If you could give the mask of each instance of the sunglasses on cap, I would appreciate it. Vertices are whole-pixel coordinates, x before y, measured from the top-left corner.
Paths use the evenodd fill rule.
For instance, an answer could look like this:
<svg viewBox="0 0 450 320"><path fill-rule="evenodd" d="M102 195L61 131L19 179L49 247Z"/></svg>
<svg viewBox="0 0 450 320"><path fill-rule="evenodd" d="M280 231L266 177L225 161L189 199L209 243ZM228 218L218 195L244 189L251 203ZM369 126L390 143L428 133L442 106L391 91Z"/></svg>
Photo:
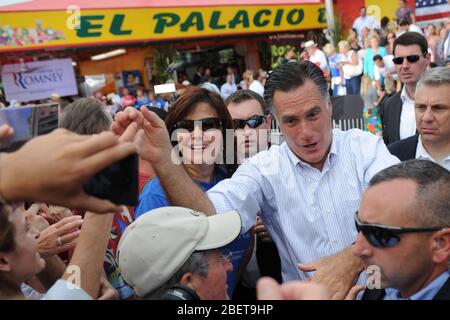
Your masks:
<svg viewBox="0 0 450 320"><path fill-rule="evenodd" d="M404 59L406 58L409 63L413 63L417 62L420 58L422 56L418 55L408 55L410 56L402 57L396 57L392 59L393 63L397 65L399 65L403 64ZM423 57L427 56L426 55L426 53L423 53Z"/></svg>
<svg viewBox="0 0 450 320"><path fill-rule="evenodd" d="M176 123L174 128L177 129L183 129L189 131L187 132L191 132L194 130L196 126L200 128L203 132L207 131L211 129L221 129L222 127L222 121L218 118L204 118L206 119L194 120L182 120Z"/></svg>
<svg viewBox="0 0 450 320"><path fill-rule="evenodd" d="M361 222L358 217L358 211L355 214L355 223L357 231L362 233L369 243L373 246L379 248L388 248L396 246L400 241L400 234L411 233L416 233L433 232L438 231L443 229L443 227L414 228L407 228L388 226L376 224L366 224Z"/></svg>
<svg viewBox="0 0 450 320"><path fill-rule="evenodd" d="M246 120L240 119L233 119L233 121L235 129L243 129L247 125L251 128L256 128L258 127L265 121L266 117L261 115L254 115Z"/></svg>

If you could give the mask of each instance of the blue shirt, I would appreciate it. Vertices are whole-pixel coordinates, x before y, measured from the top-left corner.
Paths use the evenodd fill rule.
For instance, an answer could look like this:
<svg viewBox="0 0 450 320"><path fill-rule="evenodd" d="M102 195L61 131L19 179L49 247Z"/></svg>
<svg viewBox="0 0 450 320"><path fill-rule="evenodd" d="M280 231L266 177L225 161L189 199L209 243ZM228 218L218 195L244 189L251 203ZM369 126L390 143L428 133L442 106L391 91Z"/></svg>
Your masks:
<svg viewBox="0 0 450 320"><path fill-rule="evenodd" d="M334 56L329 56L328 59L330 70L331 76L334 77L340 77L339 64L342 60L342 55L339 53L335 53Z"/></svg>
<svg viewBox="0 0 450 320"><path fill-rule="evenodd" d="M303 279L313 274L303 272L297 268L297 263L309 263L319 258L337 253L352 244L357 236L354 220L354 213L358 209L361 196L374 174L400 161L390 154L382 139L372 134L356 129L345 131L334 129L331 147L322 171L312 167L298 158L284 142L281 146L273 146L267 151L262 151L244 162L230 179L223 180L206 193L218 213L235 209L240 213L244 231L249 230L259 215L272 236L280 255L283 281Z"/></svg>
<svg viewBox="0 0 450 320"><path fill-rule="evenodd" d="M400 293L397 289L391 288L385 289L386 294L383 300L432 300L447 281L450 276L450 272L446 271L436 278L425 287L419 291L408 298L402 297Z"/></svg>
<svg viewBox="0 0 450 320"><path fill-rule="evenodd" d="M71 282L62 279L58 279L48 291L44 294L39 293L29 286L23 283L21 286L21 290L27 300L93 300L92 297L79 287Z"/></svg>
<svg viewBox="0 0 450 320"><path fill-rule="evenodd" d="M141 96L143 97L137 97L136 101L136 105L139 107L143 106L148 105L150 104L150 100L148 96L146 95Z"/></svg>
<svg viewBox="0 0 450 320"><path fill-rule="evenodd" d="M162 207L169 206L170 204L161 184L159 178L155 177L146 184L139 198L138 204L135 208L135 217L137 220L139 216L146 213L151 210ZM250 231L240 235L232 242L223 248L230 250L232 254L233 271L229 273L227 277L228 290L228 294L231 298L234 290L236 280L235 279L248 247L251 239L251 232ZM201 182L197 181L197 183L205 192L222 180L226 178L224 170L220 169L216 171L212 182L210 183ZM256 217L255 220L253 224L256 222Z"/></svg>

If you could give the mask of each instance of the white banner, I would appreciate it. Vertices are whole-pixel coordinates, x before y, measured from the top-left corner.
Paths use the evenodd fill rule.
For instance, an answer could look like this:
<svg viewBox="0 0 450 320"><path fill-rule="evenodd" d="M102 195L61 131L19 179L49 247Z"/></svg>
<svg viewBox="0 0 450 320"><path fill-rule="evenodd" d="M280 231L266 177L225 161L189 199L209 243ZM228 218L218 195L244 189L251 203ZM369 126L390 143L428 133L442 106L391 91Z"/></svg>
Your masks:
<svg viewBox="0 0 450 320"><path fill-rule="evenodd" d="M3 65L1 74L3 86L5 91L6 101L17 100L21 102L26 101L30 101L49 98L52 94L56 93L62 97L64 96L77 95L78 93L76 81L71 59L56 59L52 60L40 61L26 63Z"/></svg>

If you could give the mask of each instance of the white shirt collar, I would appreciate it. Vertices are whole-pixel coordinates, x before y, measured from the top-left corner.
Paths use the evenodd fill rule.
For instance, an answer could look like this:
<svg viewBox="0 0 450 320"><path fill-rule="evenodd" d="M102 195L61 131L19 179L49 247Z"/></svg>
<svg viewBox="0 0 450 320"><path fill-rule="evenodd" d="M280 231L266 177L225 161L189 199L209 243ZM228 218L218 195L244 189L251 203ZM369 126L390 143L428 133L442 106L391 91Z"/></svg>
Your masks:
<svg viewBox="0 0 450 320"><path fill-rule="evenodd" d="M442 164L437 162L427 151L424 147L422 142L421 140L421 136L419 135L417 147L416 152L416 159L423 159L432 161L441 165L445 165L443 164L447 161L450 161L450 153L445 159L444 157L443 162Z"/></svg>
<svg viewBox="0 0 450 320"><path fill-rule="evenodd" d="M409 103L414 103L414 100L409 97L409 95L406 90L406 86L405 84L401 92L401 99L404 104L406 99Z"/></svg>

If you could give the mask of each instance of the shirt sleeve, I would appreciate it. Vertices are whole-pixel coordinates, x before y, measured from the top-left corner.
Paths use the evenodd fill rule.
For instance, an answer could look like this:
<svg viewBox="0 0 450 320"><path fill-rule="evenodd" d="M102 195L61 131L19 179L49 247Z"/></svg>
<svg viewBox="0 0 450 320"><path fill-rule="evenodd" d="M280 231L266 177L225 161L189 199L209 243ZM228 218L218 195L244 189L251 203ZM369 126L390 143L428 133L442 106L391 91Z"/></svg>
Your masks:
<svg viewBox="0 0 450 320"><path fill-rule="evenodd" d="M264 198L264 194L262 186L264 182L264 177L256 166L247 161L239 167L233 176L220 182L207 192L208 197L214 206L217 213L233 210L237 210L241 216L242 226L242 233L248 230L256 223L256 217L262 210Z"/></svg>
<svg viewBox="0 0 450 320"><path fill-rule="evenodd" d="M373 176L382 170L386 168L396 164L400 162L399 159L390 153L382 139L378 137L373 137L375 140L371 144L369 152L365 153L365 157L364 161L365 169L364 184L366 188L369 184L369 183Z"/></svg>
<svg viewBox="0 0 450 320"><path fill-rule="evenodd" d="M65 280L59 279L48 291L41 300L93 300L91 296L82 289L76 285L70 282Z"/></svg>
<svg viewBox="0 0 450 320"><path fill-rule="evenodd" d="M374 78L375 80L379 80L381 79L380 70L378 66L376 65L374 65Z"/></svg>

